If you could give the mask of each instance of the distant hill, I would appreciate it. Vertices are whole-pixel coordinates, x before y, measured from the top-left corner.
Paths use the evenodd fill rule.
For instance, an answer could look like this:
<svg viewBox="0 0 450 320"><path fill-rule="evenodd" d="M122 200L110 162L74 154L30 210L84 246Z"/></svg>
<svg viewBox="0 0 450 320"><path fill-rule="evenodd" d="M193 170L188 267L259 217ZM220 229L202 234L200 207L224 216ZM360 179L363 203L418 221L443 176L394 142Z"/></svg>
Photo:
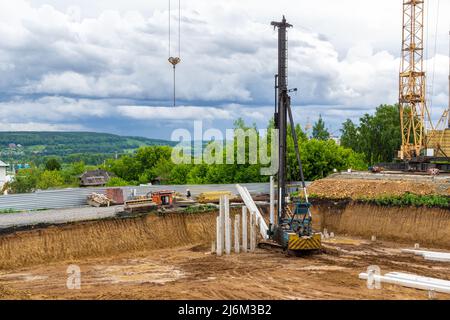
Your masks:
<svg viewBox="0 0 450 320"><path fill-rule="evenodd" d="M0 132L0 159L15 162L20 161L24 162L29 161L39 162L43 158L54 156L60 157L64 161L75 161L84 160L88 163L96 164L104 158L109 158L113 155L118 154L130 153L142 146L148 146L163 145L172 146L176 144L170 141L140 137L130 137L104 133L82 132ZM97 155L91 161L89 160L93 155Z"/></svg>

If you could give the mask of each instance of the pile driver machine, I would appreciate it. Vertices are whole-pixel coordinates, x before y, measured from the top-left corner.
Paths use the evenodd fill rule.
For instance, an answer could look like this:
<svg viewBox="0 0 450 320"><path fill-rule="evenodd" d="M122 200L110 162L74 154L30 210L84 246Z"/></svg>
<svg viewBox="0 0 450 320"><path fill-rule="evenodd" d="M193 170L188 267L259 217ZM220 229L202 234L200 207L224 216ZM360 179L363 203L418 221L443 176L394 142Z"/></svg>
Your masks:
<svg viewBox="0 0 450 320"><path fill-rule="evenodd" d="M279 132L279 148L278 153L279 159L277 189L278 206L277 207L277 220L274 224L270 226L269 234L270 242L275 243L290 252L295 252L312 251L321 249L321 235L313 231L312 224L311 203L309 202L298 141L295 129L291 107L291 98L289 94L298 90L288 88L288 47L287 30L293 26L287 22L284 16L281 22L272 22L271 24L275 29L278 28L278 73L275 77L275 113L274 115L275 125ZM303 192L303 197L298 196L294 198L288 193L287 178L287 132L290 124L299 170L299 178L301 182L301 188Z"/></svg>

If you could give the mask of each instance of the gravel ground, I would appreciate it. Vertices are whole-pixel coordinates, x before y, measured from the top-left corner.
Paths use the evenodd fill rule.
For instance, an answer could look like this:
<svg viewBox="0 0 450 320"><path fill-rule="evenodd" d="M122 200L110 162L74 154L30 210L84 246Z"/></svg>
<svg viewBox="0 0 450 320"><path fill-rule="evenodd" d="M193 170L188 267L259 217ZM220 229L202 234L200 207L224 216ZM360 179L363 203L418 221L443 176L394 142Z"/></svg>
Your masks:
<svg viewBox="0 0 450 320"><path fill-rule="evenodd" d="M85 207L65 209L60 209L41 211L22 212L18 213L4 214L0 214L0 230L14 227L18 227L42 224L58 224L78 221L82 221L100 219L112 217L124 207L122 206L114 206L112 207L105 207L101 208L89 207Z"/></svg>

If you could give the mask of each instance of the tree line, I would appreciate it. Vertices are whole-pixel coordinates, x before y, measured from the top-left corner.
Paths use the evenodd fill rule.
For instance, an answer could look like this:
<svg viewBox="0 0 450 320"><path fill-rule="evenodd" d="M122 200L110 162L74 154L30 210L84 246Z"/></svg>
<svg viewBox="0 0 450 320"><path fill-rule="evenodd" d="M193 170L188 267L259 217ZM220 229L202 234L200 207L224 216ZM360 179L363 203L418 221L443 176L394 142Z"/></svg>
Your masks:
<svg viewBox="0 0 450 320"><path fill-rule="evenodd" d="M351 149L358 153L363 154L366 162L371 166L380 162L391 162L396 156L396 152L400 149L401 143L401 134L400 117L398 105L380 105L373 115L367 114L360 118L359 124L356 124L349 119L343 123L341 131L341 145Z"/></svg>
<svg viewBox="0 0 450 320"><path fill-rule="evenodd" d="M268 182L268 177L260 174L261 164L225 164L207 164L203 162L199 164L174 164L171 159L172 147L168 146L152 145L154 146L142 146L133 153L121 155L116 159L113 155L104 159L103 164L92 166L75 157L73 162L67 163L58 158L45 158L44 162L33 164L31 168L19 170L14 180L5 186L12 193L31 192L32 190L79 186L79 176L87 170L100 168L112 172L115 176L109 181L108 186L121 186L145 184L158 180L165 184L222 184ZM346 170L350 168L357 170L367 170L368 166L382 161L392 161L401 141L398 106L393 105L380 105L373 115L365 114L356 125L352 120L347 120L342 124L340 146L332 139L321 116L314 125L310 138L297 123L295 133L299 142L305 178L311 181L323 178L336 170ZM287 141L287 179L291 181L299 180L299 170L294 147L294 140L289 126ZM258 130L256 125L248 126L241 118L235 121L235 130ZM267 125L267 129L274 128L273 118ZM246 149L246 161L250 157Z"/></svg>

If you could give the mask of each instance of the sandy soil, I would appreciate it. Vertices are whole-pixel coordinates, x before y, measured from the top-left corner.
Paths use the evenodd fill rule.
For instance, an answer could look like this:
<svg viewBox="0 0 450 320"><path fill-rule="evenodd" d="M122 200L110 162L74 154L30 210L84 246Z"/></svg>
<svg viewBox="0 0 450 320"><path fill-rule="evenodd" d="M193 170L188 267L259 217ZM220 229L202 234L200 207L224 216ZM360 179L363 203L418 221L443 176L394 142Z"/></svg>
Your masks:
<svg viewBox="0 0 450 320"><path fill-rule="evenodd" d="M426 182L405 181L354 179L336 179L328 178L313 182L308 189L309 193L320 197L336 199L349 198L354 199L363 198L374 198L382 196L389 196L402 195L406 193L411 193L419 195L429 195L436 194L449 195L448 191L439 192L439 185Z"/></svg>
<svg viewBox="0 0 450 320"><path fill-rule="evenodd" d="M428 292L384 284L381 290L368 290L365 281L358 279L358 274L365 271L369 265L379 265L383 273L394 271L407 272L450 280L450 269L448 264L423 260L423 258L401 253L400 249L409 245L385 242L373 242L351 238L338 238L326 242L324 253L305 257L288 257L282 253L260 249L252 253L219 257L209 252L210 248L200 245L194 245L164 249L158 249L110 256L105 258L86 258L81 260L59 261L50 264L4 271L0 271L0 299L7 299L427 299ZM81 290L67 290L67 265L76 263L81 269ZM436 299L450 299L450 295L437 293Z"/></svg>

